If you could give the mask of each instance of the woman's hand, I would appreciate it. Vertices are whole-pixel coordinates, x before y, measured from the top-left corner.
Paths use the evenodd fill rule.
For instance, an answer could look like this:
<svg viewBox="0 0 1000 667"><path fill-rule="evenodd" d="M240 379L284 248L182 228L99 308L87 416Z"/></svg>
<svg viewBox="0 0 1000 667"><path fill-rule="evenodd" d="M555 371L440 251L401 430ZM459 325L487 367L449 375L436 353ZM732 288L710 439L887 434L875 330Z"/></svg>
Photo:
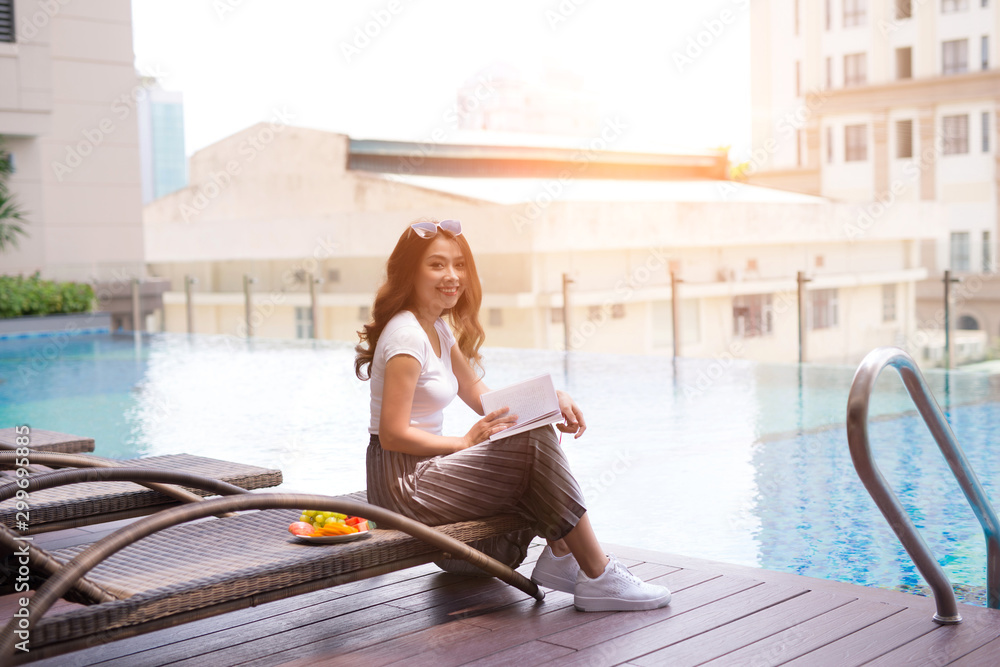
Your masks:
<svg viewBox="0 0 1000 667"><path fill-rule="evenodd" d="M488 440L493 435L515 424L517 420L517 415L508 414L510 409L505 407L488 414L474 424L465 437L466 447L470 447Z"/></svg>
<svg viewBox="0 0 1000 667"><path fill-rule="evenodd" d="M587 427L581 410L569 395L561 391L557 391L560 409L565 421L564 423L557 423L556 426L562 433L574 433L574 439L578 438L582 436Z"/></svg>

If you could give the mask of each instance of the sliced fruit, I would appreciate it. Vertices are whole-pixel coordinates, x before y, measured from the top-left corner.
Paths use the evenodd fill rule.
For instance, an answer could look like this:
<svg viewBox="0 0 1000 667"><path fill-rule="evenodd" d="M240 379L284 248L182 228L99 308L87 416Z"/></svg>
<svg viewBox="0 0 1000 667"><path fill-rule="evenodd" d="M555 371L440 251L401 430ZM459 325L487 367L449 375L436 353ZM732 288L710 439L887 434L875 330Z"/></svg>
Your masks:
<svg viewBox="0 0 1000 667"><path fill-rule="evenodd" d="M306 536L315 535L315 530L313 526L306 522L299 521L290 524L288 528L289 532L295 535Z"/></svg>

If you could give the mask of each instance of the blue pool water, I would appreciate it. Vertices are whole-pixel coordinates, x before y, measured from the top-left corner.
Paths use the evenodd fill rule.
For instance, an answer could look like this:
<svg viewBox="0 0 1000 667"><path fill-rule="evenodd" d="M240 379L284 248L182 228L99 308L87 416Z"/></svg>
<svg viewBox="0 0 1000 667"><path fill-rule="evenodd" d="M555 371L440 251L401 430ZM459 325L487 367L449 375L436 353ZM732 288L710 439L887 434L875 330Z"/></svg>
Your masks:
<svg viewBox="0 0 1000 667"><path fill-rule="evenodd" d="M922 582L857 478L849 457L843 421L853 368L762 364L727 359L672 361L668 358L561 353L535 350L486 349L486 382L495 388L546 371L582 405L589 428L582 439L563 438L563 446L586 495L592 520L603 541L870 585L905 588ZM274 341L163 334L143 337L138 347L131 336L106 335L0 340L0 429L18 424L94 437L98 454L116 458L186 452L282 469L285 489L336 494L363 488L369 387L354 377L352 345L334 342ZM954 582L977 590L985 585L985 547L980 529L893 370L884 373L872 402L871 439L877 460ZM996 375L932 372L925 374L990 497L996 499L997 458L993 425L1000 423L1000 389ZM446 434L463 434L477 417L458 401L446 411Z"/></svg>

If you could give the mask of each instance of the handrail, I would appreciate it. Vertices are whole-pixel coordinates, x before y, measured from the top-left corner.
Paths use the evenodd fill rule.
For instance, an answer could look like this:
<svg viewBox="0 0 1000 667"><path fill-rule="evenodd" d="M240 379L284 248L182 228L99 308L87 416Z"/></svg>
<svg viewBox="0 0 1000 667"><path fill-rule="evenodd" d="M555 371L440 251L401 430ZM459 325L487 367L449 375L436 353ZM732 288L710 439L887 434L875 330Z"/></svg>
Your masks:
<svg viewBox="0 0 1000 667"><path fill-rule="evenodd" d="M981 525L987 542L987 607L1000 609L1000 525L995 512L949 425L912 357L900 348L882 347L874 350L865 357L856 371L849 394L847 410L847 433L852 460L859 477L933 592L937 608L933 620L941 624L955 624L961 622L953 589L947 577L894 494L873 460L868 437L868 403L878 377L885 367L892 366L898 371L909 394L934 438Z"/></svg>

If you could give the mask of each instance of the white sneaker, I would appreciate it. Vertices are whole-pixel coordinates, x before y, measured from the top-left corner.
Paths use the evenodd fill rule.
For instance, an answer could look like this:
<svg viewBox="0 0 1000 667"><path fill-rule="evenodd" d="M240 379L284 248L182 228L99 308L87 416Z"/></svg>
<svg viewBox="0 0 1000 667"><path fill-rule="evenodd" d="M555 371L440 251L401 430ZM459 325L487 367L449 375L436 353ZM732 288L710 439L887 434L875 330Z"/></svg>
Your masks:
<svg viewBox="0 0 1000 667"><path fill-rule="evenodd" d="M546 546L537 561L531 576L531 580L538 585L568 593L574 593L576 588L577 576L580 570L579 565L571 553L561 557L556 557L552 552L550 547Z"/></svg>
<svg viewBox="0 0 1000 667"><path fill-rule="evenodd" d="M628 611L656 609L668 605L671 599L671 592L665 587L644 582L633 574L613 555L609 555L609 562L602 574L593 580L580 570L577 578L574 601L575 607L582 611Z"/></svg>

